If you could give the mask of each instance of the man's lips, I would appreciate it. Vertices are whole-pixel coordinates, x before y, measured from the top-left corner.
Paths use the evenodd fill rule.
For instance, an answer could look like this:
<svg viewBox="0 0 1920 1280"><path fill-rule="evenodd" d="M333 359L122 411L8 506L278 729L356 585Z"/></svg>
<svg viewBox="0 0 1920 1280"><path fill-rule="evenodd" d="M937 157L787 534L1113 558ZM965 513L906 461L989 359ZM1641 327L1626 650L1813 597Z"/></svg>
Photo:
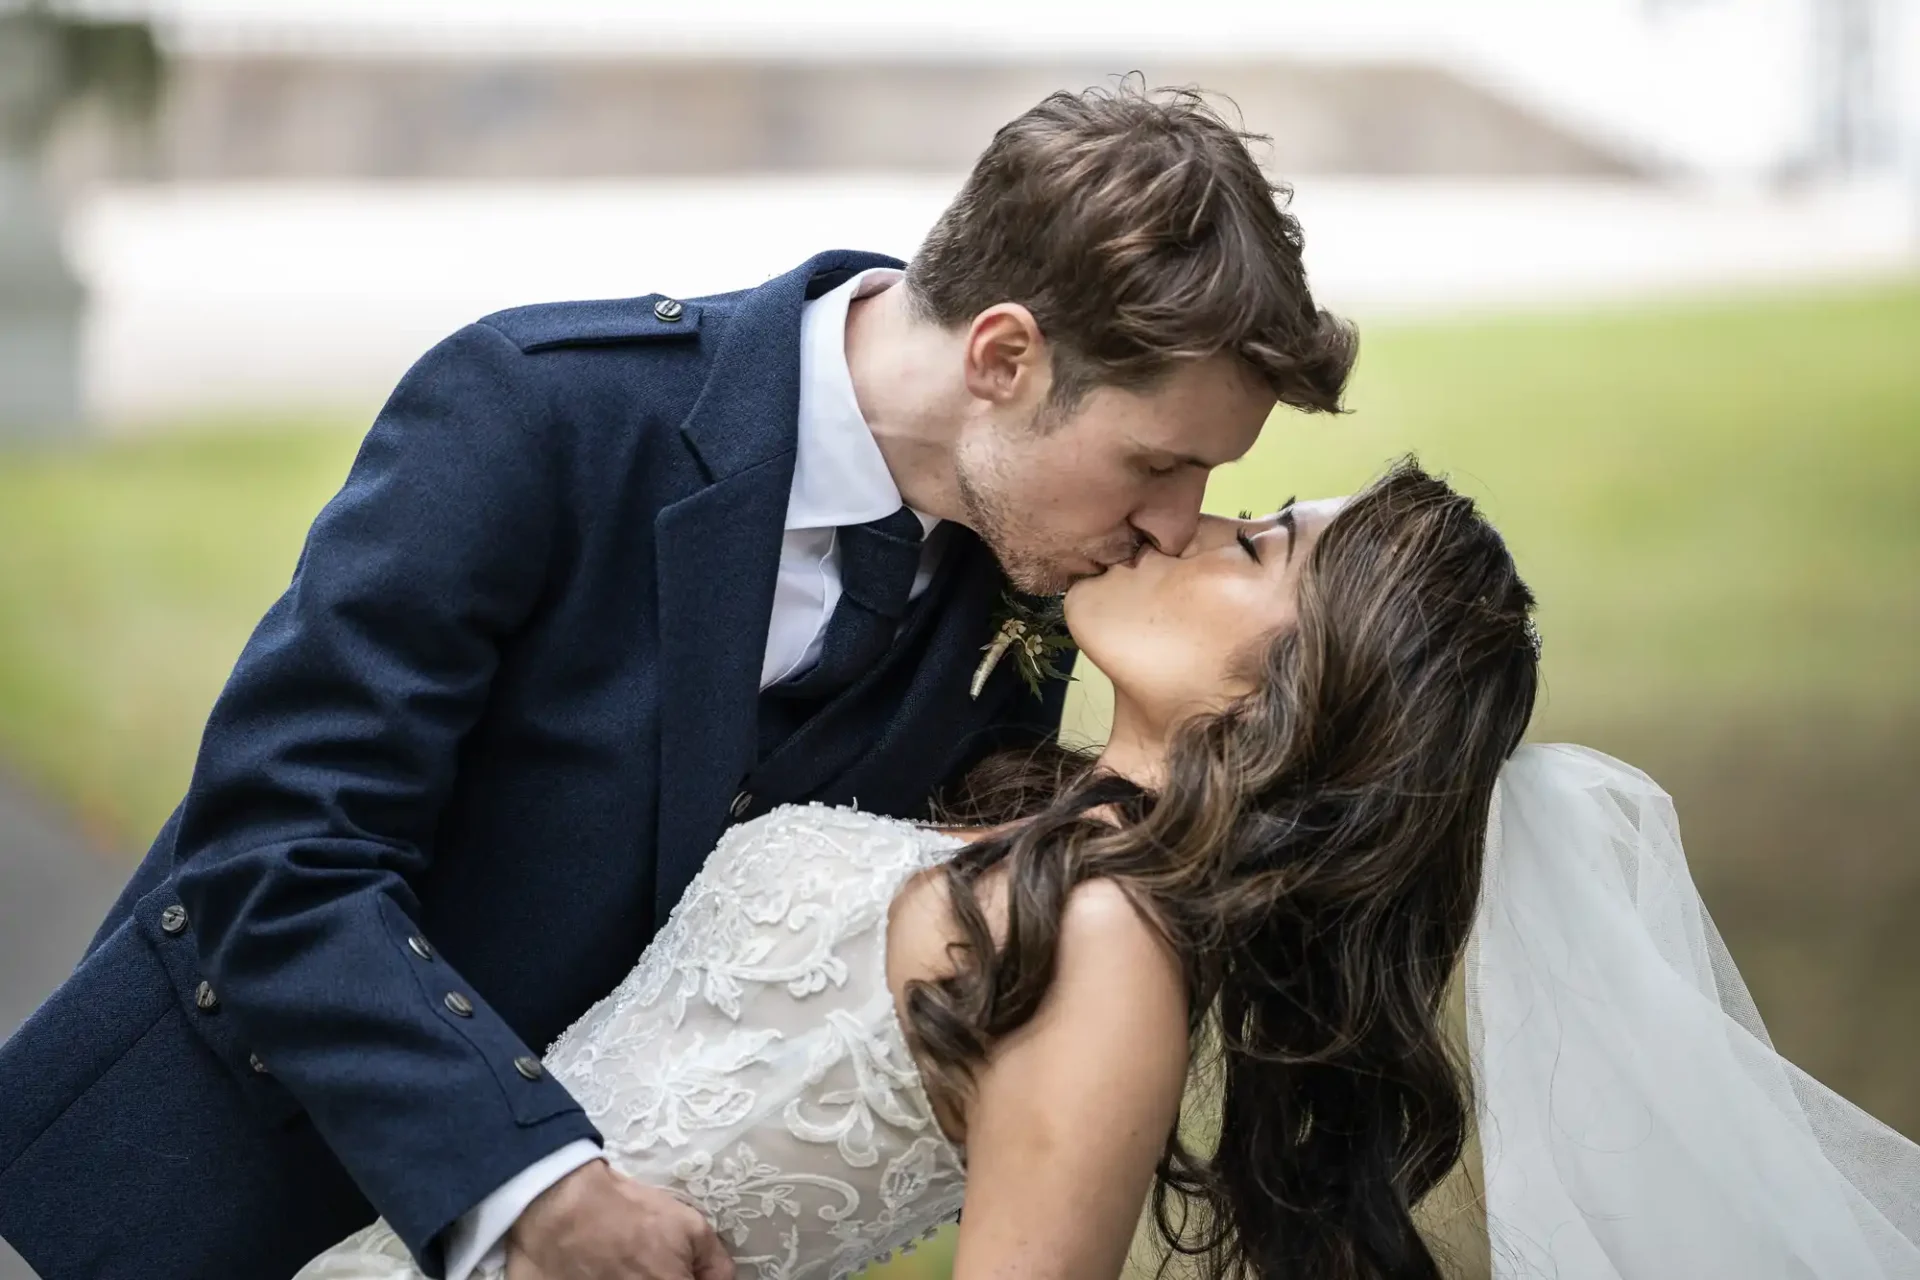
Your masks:
<svg viewBox="0 0 1920 1280"><path fill-rule="evenodd" d="M1139 543L1126 555L1118 559L1107 561L1089 558L1085 561L1090 568L1082 577L1097 577L1117 568L1135 568L1149 545L1145 543Z"/></svg>

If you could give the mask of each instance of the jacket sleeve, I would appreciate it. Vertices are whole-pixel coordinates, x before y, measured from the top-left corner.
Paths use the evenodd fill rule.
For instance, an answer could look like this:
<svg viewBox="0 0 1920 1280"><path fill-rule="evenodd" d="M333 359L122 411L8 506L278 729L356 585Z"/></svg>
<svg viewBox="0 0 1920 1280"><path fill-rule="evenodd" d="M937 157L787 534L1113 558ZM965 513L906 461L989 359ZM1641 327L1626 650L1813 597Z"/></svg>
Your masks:
<svg viewBox="0 0 1920 1280"><path fill-rule="evenodd" d="M213 710L180 817L176 846L179 898L188 909L197 956L224 1012L304 1110L363 1191L432 1273L440 1271L444 1229L514 1174L573 1141L599 1137L567 1091L536 1069L537 1057L417 930L414 882L432 863L436 827L454 782L462 739L482 712L503 647L527 619L548 582L561 493L551 421L520 348L482 323L451 336L410 370L374 423L344 486L314 523L290 586L254 632Z"/></svg>

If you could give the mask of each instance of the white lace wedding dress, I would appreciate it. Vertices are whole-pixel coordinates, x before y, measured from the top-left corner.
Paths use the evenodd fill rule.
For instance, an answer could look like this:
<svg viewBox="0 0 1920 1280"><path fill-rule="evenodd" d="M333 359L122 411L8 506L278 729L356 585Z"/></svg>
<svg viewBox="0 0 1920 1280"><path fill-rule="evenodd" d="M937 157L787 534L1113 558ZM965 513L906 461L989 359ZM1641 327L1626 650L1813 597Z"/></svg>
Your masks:
<svg viewBox="0 0 1920 1280"><path fill-rule="evenodd" d="M1467 1207L1494 1280L1664 1280L1676 1276L1779 1280L1920 1280L1920 1148L1794 1067L1775 1050L1689 874L1671 799L1641 771L1582 747L1525 745L1506 766L1493 804L1479 914L1463 975L1483 1180ZM685 1196L712 1220L745 1278L841 1277L956 1215L965 1190L962 1157L937 1128L884 978L887 911L904 882L960 847L952 837L870 814L813 806L783 808L727 834L630 977L559 1039L545 1061L601 1128L611 1162L626 1174ZM310 1264L297 1280L406 1280L420 1275L393 1234L378 1223Z"/></svg>
<svg viewBox="0 0 1920 1280"><path fill-rule="evenodd" d="M887 911L910 876L949 857L961 842L931 830L861 812L814 805L784 807L728 832L628 978L560 1037L544 1061L580 1103L603 1135L610 1164L635 1179L671 1190L700 1208L715 1226L744 1279L841 1278L955 1218L964 1196L963 1157L939 1130L901 1029L885 975ZM397 1280L420 1276L404 1246L383 1221L347 1239L303 1268L297 1280Z"/></svg>

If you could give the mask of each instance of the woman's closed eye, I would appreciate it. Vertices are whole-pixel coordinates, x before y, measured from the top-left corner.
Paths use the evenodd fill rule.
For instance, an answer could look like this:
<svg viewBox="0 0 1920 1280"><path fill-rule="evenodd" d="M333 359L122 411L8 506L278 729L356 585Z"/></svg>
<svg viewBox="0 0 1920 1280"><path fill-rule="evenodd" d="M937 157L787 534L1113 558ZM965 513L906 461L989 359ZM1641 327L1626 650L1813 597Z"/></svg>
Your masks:
<svg viewBox="0 0 1920 1280"><path fill-rule="evenodd" d="M1273 518L1274 528L1286 530L1289 539L1288 558L1290 561L1295 533L1293 508L1297 499L1291 496L1281 505ZM1253 535L1243 527L1236 530L1235 539L1241 547L1256 564L1263 563L1259 549ZM1238 518L1242 521L1251 521L1253 517L1250 511L1241 511Z"/></svg>

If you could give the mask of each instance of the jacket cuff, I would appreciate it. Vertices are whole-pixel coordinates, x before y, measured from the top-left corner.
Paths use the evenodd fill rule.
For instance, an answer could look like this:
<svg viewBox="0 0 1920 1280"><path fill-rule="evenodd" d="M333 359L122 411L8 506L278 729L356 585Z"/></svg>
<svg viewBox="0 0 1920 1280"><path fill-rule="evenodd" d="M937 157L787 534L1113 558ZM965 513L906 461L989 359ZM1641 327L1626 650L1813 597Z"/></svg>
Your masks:
<svg viewBox="0 0 1920 1280"><path fill-rule="evenodd" d="M594 1142L577 1140L525 1168L454 1223L447 1233L445 1280L466 1280L479 1266L505 1267L504 1239L527 1207L539 1196L585 1164L603 1157L601 1149Z"/></svg>
<svg viewBox="0 0 1920 1280"><path fill-rule="evenodd" d="M449 1248L456 1224L483 1204L488 1193L484 1188L503 1188L514 1176L577 1142L594 1146L598 1154L599 1135L582 1111L561 1114L541 1124L501 1134L506 1143L490 1152L486 1170L475 1170L477 1187L456 1199L444 1198L439 1203L449 1206L437 1220L405 1224L390 1218L389 1222L412 1251L421 1270L434 1280L441 1280L448 1274Z"/></svg>

